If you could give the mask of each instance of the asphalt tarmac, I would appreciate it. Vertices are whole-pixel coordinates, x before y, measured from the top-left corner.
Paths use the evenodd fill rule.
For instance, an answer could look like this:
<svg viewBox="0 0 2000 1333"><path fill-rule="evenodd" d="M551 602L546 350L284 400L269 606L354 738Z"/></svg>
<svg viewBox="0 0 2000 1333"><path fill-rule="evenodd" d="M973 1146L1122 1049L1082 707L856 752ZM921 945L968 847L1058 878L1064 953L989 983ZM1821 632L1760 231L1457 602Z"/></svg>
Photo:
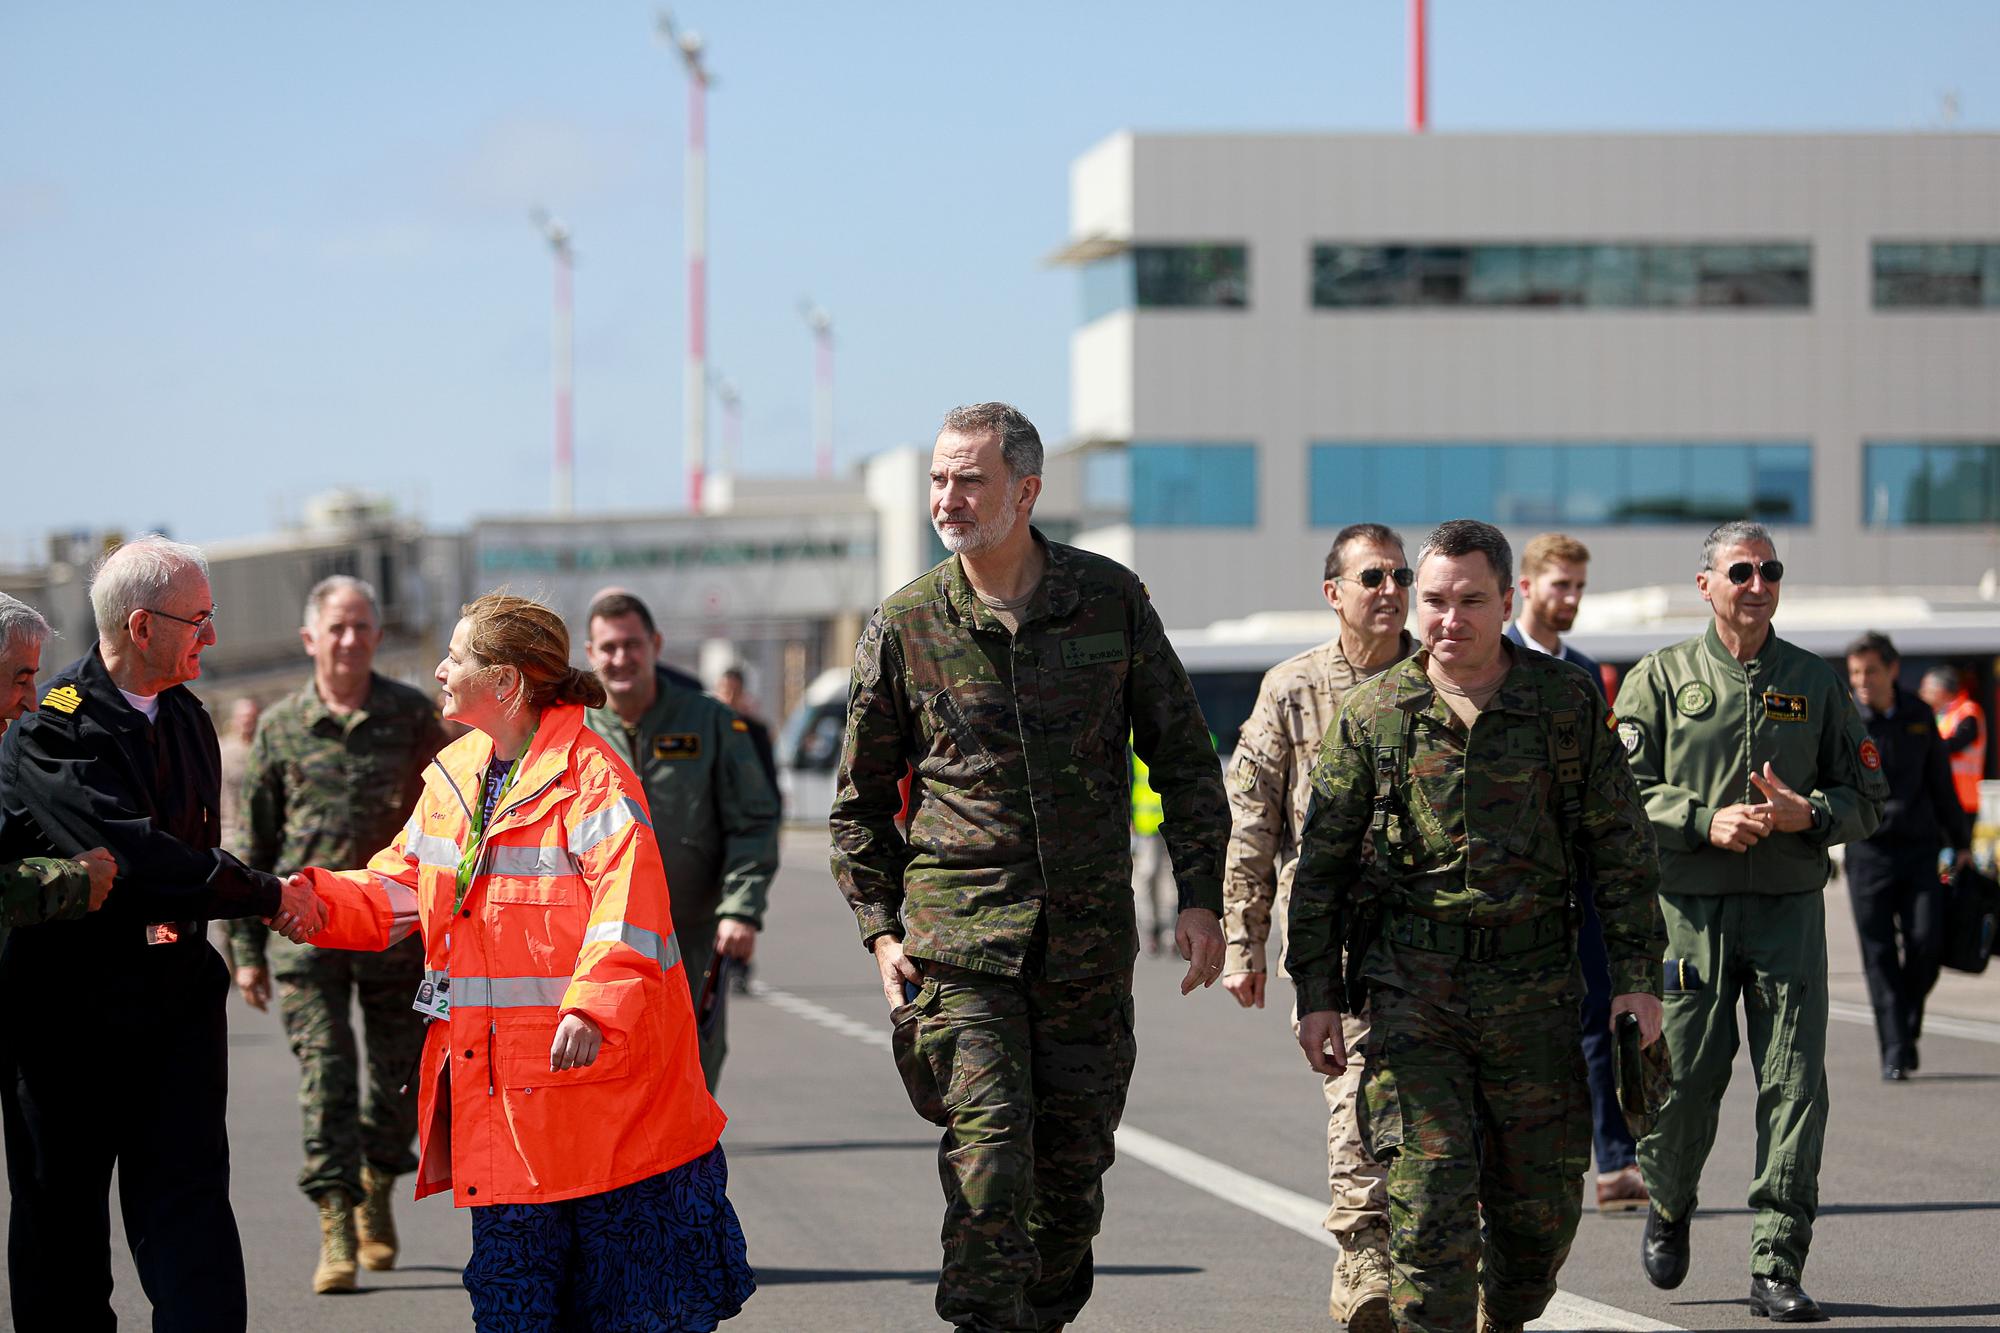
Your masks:
<svg viewBox="0 0 2000 1333"><path fill-rule="evenodd" d="M824 835L791 833L756 969L758 993L732 998L730 1054L718 1097L732 1118L724 1143L760 1289L729 1330L747 1333L871 1333L942 1328L932 1312L941 1208L934 1131L910 1110L889 1060L885 1006L826 867ZM1243 1011L1219 988L1180 998L1177 963L1142 956L1137 974L1139 1058L1097 1253L1097 1292L1074 1330L1323 1331L1332 1252L1315 1232L1325 1201L1324 1114L1316 1079L1291 1041L1282 993L1266 1011ZM1805 1284L1846 1333L1882 1328L2000 1328L2000 974L1947 978L1934 1000L1921 1073L1906 1085L1880 1082L1843 887L1827 892L1836 1020L1828 1036L1832 1097L1818 1230ZM297 1190L296 1070L275 1015L260 1015L231 1000L233 1195L244 1240L254 1330L413 1332L470 1326L460 1272L471 1242L468 1218L441 1199L399 1205L404 1259L351 1296L314 1297L307 1287L317 1248L316 1212ZM1743 1205L1753 1147L1749 1066L1740 1057L1704 1182L1689 1281L1669 1294L1646 1284L1636 1259L1643 1214L1602 1217L1589 1207L1561 1280L1564 1294L1537 1329L1766 1329L1746 1308L1749 1214ZM120 1234L114 1239L115 1304L123 1327L147 1328L150 1314Z"/></svg>

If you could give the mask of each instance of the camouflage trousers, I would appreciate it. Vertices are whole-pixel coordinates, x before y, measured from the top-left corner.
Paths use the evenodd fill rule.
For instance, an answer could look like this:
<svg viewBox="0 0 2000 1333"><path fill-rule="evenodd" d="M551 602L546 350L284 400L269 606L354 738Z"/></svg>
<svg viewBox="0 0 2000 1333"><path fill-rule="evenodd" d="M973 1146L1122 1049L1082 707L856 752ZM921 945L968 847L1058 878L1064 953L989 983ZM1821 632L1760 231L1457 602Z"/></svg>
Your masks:
<svg viewBox="0 0 2000 1333"><path fill-rule="evenodd" d="M1829 1006L1824 894L1659 895L1668 935L1668 959L1687 962L1685 985L1677 980L1664 997L1664 1032L1674 1071L1673 1086L1652 1130L1639 1144L1638 1160L1656 1208L1676 1221L1694 1210L1702 1169L1718 1132L1720 1108L1739 1046L1737 1011L1740 997L1756 1084L1754 1168L1747 1201L1756 1214L1751 1233L1750 1272L1755 1275L1800 1281L1812 1238L1818 1207L1818 1182L1829 1103L1825 1058Z"/></svg>
<svg viewBox="0 0 2000 1333"><path fill-rule="evenodd" d="M273 973L288 1041L301 1069L299 1100L302 1114L304 1162L297 1183L310 1198L339 1189L360 1200L364 1165L395 1176L413 1171L417 1165L412 1146L417 1127L417 1089L413 1071L424 1037L424 1020L409 1007L423 971L422 940L412 937L377 955L288 945L274 938L271 948ZM365 1089L352 1012L357 999L364 1023L367 1049Z"/></svg>
<svg viewBox="0 0 2000 1333"><path fill-rule="evenodd" d="M1556 1278L1579 1224L1591 1139L1587 1081L1571 1007L1475 1018L1447 1011L1405 991L1379 986L1370 994L1373 1028L1366 1050L1362 1134L1372 1154L1387 1166L1394 1326L1437 1333L1472 1333L1482 1284L1489 1316L1498 1324L1524 1323L1540 1315L1556 1289Z"/></svg>
<svg viewBox="0 0 2000 1333"><path fill-rule="evenodd" d="M1130 970L1071 982L1003 977L925 961L925 981L914 1001L893 1011L897 1067L918 1112L943 1128L938 1165L946 1203L936 1312L959 1330L995 1333L1053 1329L1073 1321L1092 1293L1092 1244L1104 1212L1101 1178L1114 1159L1114 1139L1135 1061Z"/></svg>

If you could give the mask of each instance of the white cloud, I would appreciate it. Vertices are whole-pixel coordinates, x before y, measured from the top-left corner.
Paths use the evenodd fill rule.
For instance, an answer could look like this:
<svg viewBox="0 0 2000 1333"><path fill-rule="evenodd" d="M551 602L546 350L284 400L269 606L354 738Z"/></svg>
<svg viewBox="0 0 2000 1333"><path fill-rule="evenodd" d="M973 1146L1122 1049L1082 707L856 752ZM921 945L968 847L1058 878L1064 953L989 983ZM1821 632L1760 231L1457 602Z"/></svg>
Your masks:
<svg viewBox="0 0 2000 1333"><path fill-rule="evenodd" d="M517 215L541 204L560 211L613 188L631 177L638 163L632 142L563 121L518 117L496 123L484 131L443 178L453 201L485 211Z"/></svg>

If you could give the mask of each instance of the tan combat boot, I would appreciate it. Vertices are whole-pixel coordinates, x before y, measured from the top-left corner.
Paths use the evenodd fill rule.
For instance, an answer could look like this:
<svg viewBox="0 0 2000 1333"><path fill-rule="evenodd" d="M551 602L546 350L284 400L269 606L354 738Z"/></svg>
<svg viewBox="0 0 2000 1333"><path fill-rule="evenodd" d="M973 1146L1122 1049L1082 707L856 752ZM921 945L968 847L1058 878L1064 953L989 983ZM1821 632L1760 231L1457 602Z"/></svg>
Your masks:
<svg viewBox="0 0 2000 1333"><path fill-rule="evenodd" d="M356 1228L353 1204L344 1192L334 1189L318 1199L322 1240L318 1265L313 1276L313 1289L316 1294L353 1292L356 1288Z"/></svg>
<svg viewBox="0 0 2000 1333"><path fill-rule="evenodd" d="M1345 1324L1350 1333L1393 1333L1389 1304L1391 1270L1386 1235L1365 1234L1356 1238L1352 1248L1344 1248L1335 1265L1329 1307L1332 1318Z"/></svg>
<svg viewBox="0 0 2000 1333"><path fill-rule="evenodd" d="M392 1270L400 1250L391 1205L396 1177L364 1166L362 1177L365 1194L356 1214L359 1245L359 1260L362 1267L372 1271Z"/></svg>

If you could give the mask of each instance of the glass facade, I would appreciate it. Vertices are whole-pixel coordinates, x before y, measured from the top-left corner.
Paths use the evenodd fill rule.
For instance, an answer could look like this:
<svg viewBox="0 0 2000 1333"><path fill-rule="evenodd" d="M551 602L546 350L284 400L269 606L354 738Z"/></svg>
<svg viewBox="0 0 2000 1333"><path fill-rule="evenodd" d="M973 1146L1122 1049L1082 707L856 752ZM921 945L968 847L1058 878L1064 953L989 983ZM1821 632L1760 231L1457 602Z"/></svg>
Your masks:
<svg viewBox="0 0 2000 1333"><path fill-rule="evenodd" d="M1863 521L1867 526L1884 527L2000 524L2000 441L1940 442L1866 442L1863 452Z"/></svg>
<svg viewBox="0 0 2000 1333"><path fill-rule="evenodd" d="M1773 523L1811 523L1811 450L1808 444L1791 442L1725 443L1545 443L1525 441L1500 443L1319 443L1309 448L1309 520L1315 528L1336 528L1365 519L1420 528L1455 517L1471 517L1509 526L1708 524L1746 516Z"/></svg>
<svg viewBox="0 0 2000 1333"><path fill-rule="evenodd" d="M1872 246L1874 306L1879 309L1939 309L1972 308L2000 309L2000 243L1949 243L1877 242Z"/></svg>
<svg viewBox="0 0 2000 1333"><path fill-rule="evenodd" d="M1806 242L1762 244L1315 244L1312 254L1312 305L1324 309L1400 307L1569 307L1611 309L1733 308L1804 309L1811 303L1811 252Z"/></svg>
<svg viewBox="0 0 2000 1333"><path fill-rule="evenodd" d="M1129 520L1134 527L1255 527L1257 519L1257 474L1255 446L1235 443L1133 443L1124 450L1130 499Z"/></svg>
<svg viewBox="0 0 2000 1333"><path fill-rule="evenodd" d="M1248 304L1247 246L1231 244L1200 244L1192 245L1135 245L1120 254L1081 266L1082 320L1086 323L1119 310L1134 308L1204 308L1245 309Z"/></svg>

